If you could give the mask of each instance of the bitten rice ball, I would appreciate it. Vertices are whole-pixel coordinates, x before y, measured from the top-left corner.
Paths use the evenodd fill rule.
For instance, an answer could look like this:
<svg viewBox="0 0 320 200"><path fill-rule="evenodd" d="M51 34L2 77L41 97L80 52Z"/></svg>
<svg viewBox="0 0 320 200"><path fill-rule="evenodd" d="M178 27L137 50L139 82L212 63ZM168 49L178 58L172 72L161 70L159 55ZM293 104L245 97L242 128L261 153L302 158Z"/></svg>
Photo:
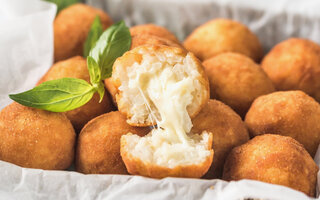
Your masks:
<svg viewBox="0 0 320 200"><path fill-rule="evenodd" d="M121 136L121 143L120 152L129 174L140 175L154 178L175 177L187 177L198 178L203 176L208 170L211 165L214 154L212 147L212 133L205 131L201 133L191 133L192 123L191 118L195 117L207 103L209 99L209 83L202 66L200 62L192 53L188 53L180 48L165 46L140 46L129 51L115 61L111 81L117 90L116 99L118 106L120 112L126 114L128 123L137 126L158 125L145 136L141 137L131 133Z"/></svg>
<svg viewBox="0 0 320 200"><path fill-rule="evenodd" d="M113 108L113 106L109 96L106 92L102 101L99 104L100 97L96 92L90 101L84 105L76 109L66 112L67 117L69 118L74 127L78 133L86 123L92 119L104 113L111 111ZM77 56L72 58L62 61L55 63L49 70L40 80L38 83L39 84L46 81L58 79L67 77L71 78L75 78L82 79L90 83L90 77L88 72L86 59L79 56Z"/></svg>
<svg viewBox="0 0 320 200"><path fill-rule="evenodd" d="M264 135L255 137L247 143L233 149L227 158L224 169L223 179L229 181L233 180L250 179L286 186L299 191L303 192L308 195L313 197L315 194L317 177L318 167L306 150L303 147L300 143L290 137L270 134L266 134Z"/></svg>
<svg viewBox="0 0 320 200"><path fill-rule="evenodd" d="M204 71L203 67L198 59L191 53L179 48L161 45L155 45L153 46L140 46L127 52L116 60L113 66L113 69L111 81L116 92L116 99L119 111L127 116L129 124L135 126L147 126L156 125L154 117L160 118L160 112L152 102L150 108L145 104L151 101L151 100L145 98L147 97L142 90L150 83L150 79L155 79L158 83L161 78L165 79L172 70L172 77L173 81L180 81L184 78L193 77L191 78L198 79L193 83L195 88L193 93L192 104L188 105L187 109L190 116L192 118L197 115L206 104L209 97L209 83ZM133 77L137 76L138 83L128 80L133 79ZM150 113L150 109L155 111L154 113ZM159 85L153 84L154 88Z"/></svg>
<svg viewBox="0 0 320 200"><path fill-rule="evenodd" d="M68 7L62 10L57 16L54 22L54 60L57 61L63 60L77 55L83 55L83 46L91 26L96 16L99 16L104 30L111 25L112 21L110 17L103 11L84 4L79 3Z"/></svg>
<svg viewBox="0 0 320 200"><path fill-rule="evenodd" d="M141 35L151 35L166 39L178 44L180 44L179 40L176 37L176 36L167 29L161 26L156 25L152 24L142 24L144 25L140 25L134 26L130 28L130 32L132 36Z"/></svg>
<svg viewBox="0 0 320 200"><path fill-rule="evenodd" d="M259 39L244 25L238 22L227 19L214 19L204 24L197 28L188 36L184 42L184 45L186 49L194 53L199 59L204 60L212 57L224 52L235 52L246 55L252 59L257 62L262 58L263 54L263 50L260 43Z"/></svg>
<svg viewBox="0 0 320 200"><path fill-rule="evenodd" d="M143 34L141 35L133 35L132 38L131 49L133 49L140 46L146 45L150 46L155 45L162 45L176 47L184 49L181 45L168 39L159 37L154 35ZM111 78L107 78L109 79L105 79L104 83L106 88L111 95L113 102L114 106L116 106L116 101L115 97L117 90L113 85L111 81Z"/></svg>
<svg viewBox="0 0 320 200"><path fill-rule="evenodd" d="M245 118L245 123L246 123L250 133L253 136L269 133L287 136L289 136L295 139L303 145L313 158L317 150L320 140L320 104L302 91L286 91L284 92L277 92L259 97L254 101Z"/></svg>
<svg viewBox="0 0 320 200"><path fill-rule="evenodd" d="M76 158L76 167L77 171L87 174L128 174L127 170L121 158L120 153L120 140L121 136L129 132L143 136L151 130L148 128L143 128L135 127L131 126L126 123L126 117L122 115L119 111L111 112L100 116L90 121L82 130L79 136L78 141L77 151Z"/></svg>
<svg viewBox="0 0 320 200"><path fill-rule="evenodd" d="M206 131L213 133L213 143L212 145L215 153L212 164L210 168L204 177L212 179L215 178L221 178L224 164L226 158L230 151L235 147L245 143L249 140L249 135L246 127L244 123L238 115L229 107L221 102L214 100L209 100L208 104L204 107L201 111L192 121L193 127L191 132L200 133Z"/></svg>
<svg viewBox="0 0 320 200"><path fill-rule="evenodd" d="M256 63L246 56L236 53L223 53L203 62L204 67L210 83L210 91L211 97L220 100L231 107L234 110L242 117L244 118L254 99L262 95L274 92L275 90L272 82L261 68Z"/></svg>
<svg viewBox="0 0 320 200"><path fill-rule="evenodd" d="M14 102L3 109L0 113L0 160L6 161L23 167L51 170L62 170L68 168L72 163L74 156L75 139L76 135L71 123L63 113L55 113L32 108L26 107Z"/></svg>
<svg viewBox="0 0 320 200"><path fill-rule="evenodd" d="M320 46L317 44L309 40L296 38L291 38L280 43L273 48L264 58L262 63L262 67L268 75L275 85L278 90L301 90L313 97L320 103Z"/></svg>

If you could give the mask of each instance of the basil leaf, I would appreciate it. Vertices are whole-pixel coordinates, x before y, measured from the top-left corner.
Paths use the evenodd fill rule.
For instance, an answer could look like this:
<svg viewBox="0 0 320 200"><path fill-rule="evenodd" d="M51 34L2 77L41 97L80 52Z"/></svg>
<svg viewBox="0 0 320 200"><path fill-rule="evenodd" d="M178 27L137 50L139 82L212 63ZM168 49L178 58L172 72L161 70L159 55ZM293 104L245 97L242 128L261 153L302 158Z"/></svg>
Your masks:
<svg viewBox="0 0 320 200"><path fill-rule="evenodd" d="M37 108L54 112L63 112L75 109L87 103L92 97L95 91L95 88L82 79L68 78L63 78L61 79L53 80L45 82L34 88L25 92L17 94L13 94L9 95L11 99L25 106Z"/></svg>
<svg viewBox="0 0 320 200"><path fill-rule="evenodd" d="M79 0L44 0L46 1L54 3L57 5L57 13L58 13L65 8L71 5L79 2Z"/></svg>
<svg viewBox="0 0 320 200"><path fill-rule="evenodd" d="M113 64L116 59L121 56L130 49L131 43L131 37L129 29L125 24L123 20L110 27L101 35L94 48L90 51L89 55L97 62L100 67L101 71L101 79L103 80L107 78L111 77Z"/></svg>
<svg viewBox="0 0 320 200"><path fill-rule="evenodd" d="M90 77L90 81L92 85L93 84L101 82L101 70L98 64L91 56L88 56L87 59L87 65Z"/></svg>
<svg viewBox="0 0 320 200"><path fill-rule="evenodd" d="M89 32L85 42L84 45L84 50L83 54L85 58L86 57L88 56L90 51L94 46L103 32L102 23L101 25L100 17L97 15L92 24Z"/></svg>
<svg viewBox="0 0 320 200"><path fill-rule="evenodd" d="M102 80L98 85L97 89L96 87L98 93L100 97L99 103L101 103L103 99L105 92L105 88L103 82L102 84Z"/></svg>

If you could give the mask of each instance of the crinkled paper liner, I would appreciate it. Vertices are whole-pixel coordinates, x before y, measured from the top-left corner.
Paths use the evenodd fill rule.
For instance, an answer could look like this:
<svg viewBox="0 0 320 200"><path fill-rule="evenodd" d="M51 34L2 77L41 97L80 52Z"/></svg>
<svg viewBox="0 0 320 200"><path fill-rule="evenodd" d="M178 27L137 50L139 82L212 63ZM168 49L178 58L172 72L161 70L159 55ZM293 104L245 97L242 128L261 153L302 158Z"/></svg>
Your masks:
<svg viewBox="0 0 320 200"><path fill-rule="evenodd" d="M310 198L302 193L286 187L248 180L233 182L227 182L220 180L186 179L178 178L167 178L159 180L136 176L112 175L85 175L70 171L54 171L22 168L6 162L0 161L0 200L21 199L27 200L36 199L118 199L154 199L204 199L227 200L251 198L260 199L279 199L302 200ZM214 17L228 17L236 19L248 25L257 34L267 50L276 43L290 36L302 36L320 42L319 31L319 4L314 1L287 1L283 0L275 1L268 6L270 1L255 1L251 0L243 1L229 0L219 1L201 0L197 1L185 0L90 0L89 3L106 10L116 20L125 19L130 25L151 22L165 26L176 33L181 39L198 25ZM0 61L0 109L9 103L8 94L23 91L32 87L51 65L53 60L53 43L52 24L56 10L54 5L37 0L0 0ZM315 161L319 164L320 160L317 153ZM293 6L292 2L299 3L299 6Z"/></svg>

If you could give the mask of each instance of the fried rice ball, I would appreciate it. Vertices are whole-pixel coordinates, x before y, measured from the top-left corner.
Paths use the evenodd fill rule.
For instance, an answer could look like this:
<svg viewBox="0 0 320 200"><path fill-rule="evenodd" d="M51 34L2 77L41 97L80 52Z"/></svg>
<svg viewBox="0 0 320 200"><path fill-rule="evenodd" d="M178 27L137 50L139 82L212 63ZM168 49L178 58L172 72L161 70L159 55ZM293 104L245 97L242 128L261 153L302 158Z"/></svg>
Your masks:
<svg viewBox="0 0 320 200"><path fill-rule="evenodd" d="M162 45L176 47L183 48L180 44L172 41L165 38L163 38L153 35L142 34L140 35L133 35L132 38L131 49L133 49L139 46L146 45Z"/></svg>
<svg viewBox="0 0 320 200"><path fill-rule="evenodd" d="M306 39L295 38L291 38L280 43L273 48L264 58L262 62L262 67L267 74L273 82L277 90L301 90L314 98L320 103L320 45Z"/></svg>
<svg viewBox="0 0 320 200"><path fill-rule="evenodd" d="M226 105L221 102L214 100L209 100L208 104L201 111L192 121L193 127L191 132L200 133L206 131L213 133L213 142L214 156L212 164L210 168L204 177L209 179L218 178L222 177L223 168L225 160L230 151L235 147L245 143L249 140L249 135L246 127L244 123L241 119L230 107Z"/></svg>
<svg viewBox="0 0 320 200"><path fill-rule="evenodd" d="M104 29L108 28L112 23L111 18L103 11L81 3L77 3L68 7L64 9L59 13L54 21L54 58L55 62L62 60L78 55L83 56L83 46L91 26L96 16L99 16L102 25Z"/></svg>
<svg viewBox="0 0 320 200"><path fill-rule="evenodd" d="M232 20L226 19L214 19L204 24L197 28L188 36L184 42L184 45L186 49L192 52L201 60L205 60L224 52L236 52L247 56L253 59L254 61L259 62L263 55L263 50L260 42L256 35L255 35L244 25L238 22Z"/></svg>
<svg viewBox="0 0 320 200"><path fill-rule="evenodd" d="M137 35L150 35L160 37L178 44L180 44L180 42L173 33L172 33L167 29L161 26L156 25L152 24L142 24L144 25L139 25L131 27L130 30L131 36L133 37Z"/></svg>
<svg viewBox="0 0 320 200"><path fill-rule="evenodd" d="M118 111L114 112L110 112L99 116L90 121L82 130L79 136L78 141L76 156L76 170L82 173L89 174L128 174L128 173L120 155L120 140L121 136L130 132L139 136L143 136L151 130L149 128L145 128L135 127L131 126L126 123L126 117Z"/></svg>
<svg viewBox="0 0 320 200"><path fill-rule="evenodd" d="M129 85L128 81L131 77L129 73L134 74L136 70L139 72L144 68L138 68L138 65L144 66L149 65L149 69L150 73L154 71L158 70L157 65L162 66L163 70L169 70L165 68L173 68L174 73L178 74L178 78L182 78L182 76L189 76L194 75L197 79L195 83L197 90L197 94L193 98L193 104L189 105L187 109L189 114L192 118L197 115L206 104L209 97L209 83L204 71L203 67L200 62L192 53L188 53L180 48L172 47L161 45L156 45L152 46L141 46L133 49L127 52L116 60L113 66L112 79L111 79L113 86L116 90L116 99L119 111L127 116L128 120L127 121L130 125L137 126L147 126L156 125L152 115L153 115L159 118L160 114L152 103L149 109L145 104L145 98L138 89L137 87L133 87ZM147 76L153 76L150 74L146 74L146 79L141 78L141 82L148 83L149 80ZM155 113L149 113L150 109L155 111ZM124 90L128 87L128 91ZM120 88L123 83L124 85Z"/></svg>
<svg viewBox="0 0 320 200"><path fill-rule="evenodd" d="M308 153L300 143L290 137L271 134L267 134L255 137L247 143L233 149L227 158L224 168L223 179L228 181L246 179L250 179L286 186L304 193L312 197L315 195L318 167L316 164Z"/></svg>
<svg viewBox="0 0 320 200"><path fill-rule="evenodd" d="M173 42L172 41L165 38L157 37L159 36L151 35L144 34L142 35L136 35L132 36L131 49L133 49L139 46L148 45L161 45L170 46L174 47L183 48L180 44ZM106 88L110 94L112 98L114 106L116 106L116 102L115 95L117 90L113 85L111 81L111 78L107 78L109 79L105 79L104 83Z"/></svg>
<svg viewBox="0 0 320 200"><path fill-rule="evenodd" d="M3 109L0 113L0 160L6 161L18 165L22 167L43 169L50 170L60 170L67 169L72 164L74 156L74 151L76 134L70 122L63 113L55 113L28 107L26 107L14 102Z"/></svg>
<svg viewBox="0 0 320 200"><path fill-rule="evenodd" d="M295 139L303 145L313 158L320 142L320 104L311 97L301 91L284 91L282 92L276 92L259 97L254 101L245 118L245 122L251 135L255 136L268 133L289 136Z"/></svg>
<svg viewBox="0 0 320 200"><path fill-rule="evenodd" d="M222 53L203 62L204 67L210 83L210 91L211 97L219 100L230 106L234 110L243 118L250 107L254 99L262 95L274 92L275 90L272 82L261 68L253 61L249 58L241 54L235 53Z"/></svg>
<svg viewBox="0 0 320 200"><path fill-rule="evenodd" d="M106 91L102 101L99 104L100 97L98 93L95 93L90 101L84 105L76 109L66 112L67 117L69 118L74 127L78 133L86 123L92 119L102 114L110 111L114 108L107 92ZM39 84L46 81L60 79L65 77L82 79L88 82L90 81L90 76L87 67L87 63L85 58L79 56L75 56L66 60L55 63L49 70L40 80L38 83Z"/></svg>
<svg viewBox="0 0 320 200"><path fill-rule="evenodd" d="M127 52L116 60L113 66L112 81L113 85L117 88L116 99L118 106L120 112L126 114L128 123L138 126L154 125L157 124L146 136L142 137L131 133L121 136L121 143L120 152L127 169L130 174L140 175L155 178L161 178L170 176L177 177L189 177L198 178L204 175L208 170L212 162L214 153L212 149L212 133L205 131L199 134L190 132L192 127L191 119L205 106L209 99L209 85L202 66L199 60L191 53L187 53L180 48L165 46L141 46Z"/></svg>

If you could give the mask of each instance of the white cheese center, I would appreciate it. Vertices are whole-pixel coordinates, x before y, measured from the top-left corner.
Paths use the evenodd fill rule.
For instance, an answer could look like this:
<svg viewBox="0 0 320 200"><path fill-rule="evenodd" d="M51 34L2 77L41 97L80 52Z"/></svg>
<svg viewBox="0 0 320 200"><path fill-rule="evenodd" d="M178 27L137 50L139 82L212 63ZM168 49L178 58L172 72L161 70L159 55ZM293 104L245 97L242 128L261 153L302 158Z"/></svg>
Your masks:
<svg viewBox="0 0 320 200"><path fill-rule="evenodd" d="M126 86L122 86L118 89L123 90L125 96L126 90L132 90L137 89L139 95L143 97L144 104L148 109L151 114L151 120L156 122L157 126L146 136L141 138L135 135L127 135L131 146L129 147L132 151L132 155L139 157L142 161L153 163L164 166L172 167L183 164L192 164L202 162L210 155L210 150L207 149L207 142L209 137L207 133L201 135L193 134L189 134L192 127L192 122L187 110L187 106L193 103L194 97L193 95L199 85L197 77L200 76L196 68L189 66L183 66L187 63L191 64L193 62L183 62L183 59L192 59L190 58L181 58L182 61L173 63L161 61L158 56L151 56L147 54L143 54L143 58L141 63L136 63L129 67L128 72L129 81ZM184 73L183 68L189 68L193 70L191 76ZM157 112L154 111L156 108Z"/></svg>

